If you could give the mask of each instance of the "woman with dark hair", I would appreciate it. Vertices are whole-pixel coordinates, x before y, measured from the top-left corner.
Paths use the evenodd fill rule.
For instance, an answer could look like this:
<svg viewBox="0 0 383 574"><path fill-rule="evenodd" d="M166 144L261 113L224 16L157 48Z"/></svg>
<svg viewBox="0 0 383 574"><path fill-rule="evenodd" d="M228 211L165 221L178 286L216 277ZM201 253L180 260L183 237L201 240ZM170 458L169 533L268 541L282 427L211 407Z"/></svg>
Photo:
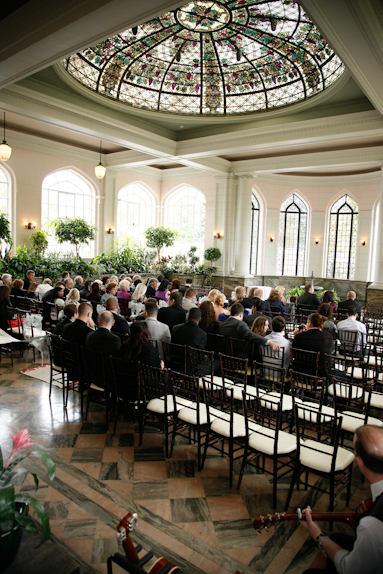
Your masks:
<svg viewBox="0 0 383 574"><path fill-rule="evenodd" d="M213 303L210 301L203 301L199 306L201 313L201 319L199 323L200 328L207 333L211 333L218 334L219 323L216 319L216 316Z"/></svg>
<svg viewBox="0 0 383 574"><path fill-rule="evenodd" d="M334 296L333 292L328 290L328 291L325 292L322 299L322 303L326 303L331 305L333 313L335 313L337 310L337 305L334 300Z"/></svg>
<svg viewBox="0 0 383 574"><path fill-rule="evenodd" d="M15 296L23 297L25 296L25 292L23 291L24 281L20 279L14 279L14 281L12 282L10 295Z"/></svg>
<svg viewBox="0 0 383 574"><path fill-rule="evenodd" d="M37 287L37 283L33 281L31 281L29 286L27 290L26 296L29 298L35 298L35 292Z"/></svg>
<svg viewBox="0 0 383 574"><path fill-rule="evenodd" d="M337 338L337 329L332 319L333 315L333 311L332 306L328 303L322 303L318 309L318 313L325 317L326 321L323 326L322 331L325 332L329 332L332 336L334 340Z"/></svg>
<svg viewBox="0 0 383 574"><path fill-rule="evenodd" d="M92 284L91 291L85 298L89 301L95 301L99 303L101 299L102 294L100 284L96 281Z"/></svg>
<svg viewBox="0 0 383 574"><path fill-rule="evenodd" d="M326 317L322 316L318 311L309 315L307 321L307 325L305 325L303 330L295 335L292 345L292 349L297 349L311 351L320 353L318 376L325 376L326 372L325 365L325 354L332 354L334 346L334 341L332 335L328 332L321 332L326 321ZM301 363L303 364L293 364L294 369L309 374L314 374L312 365Z"/></svg>
<svg viewBox="0 0 383 574"><path fill-rule="evenodd" d="M50 310L50 317L51 321L58 321L58 311L59 313L58 307L62 308L65 306L65 302L63 298L64 294L64 286L60 285L55 287L50 291L48 296L45 302L53 303L57 306Z"/></svg>
<svg viewBox="0 0 383 574"><path fill-rule="evenodd" d="M263 337L265 337L267 332L269 329L269 318L266 316L258 316L254 321L252 326L251 331Z"/></svg>
<svg viewBox="0 0 383 574"><path fill-rule="evenodd" d="M163 301L168 302L168 298L167 296L169 293L168 289L169 283L168 279L163 279L158 287L157 291L155 293L155 298L165 300Z"/></svg>
<svg viewBox="0 0 383 574"><path fill-rule="evenodd" d="M281 297L280 292L276 289L272 289L269 296L268 301L270 304L270 309L272 313L278 313L282 315L284 313L288 313L288 309L287 308L281 299Z"/></svg>
<svg viewBox="0 0 383 574"><path fill-rule="evenodd" d="M8 328L8 316L6 308L7 307L11 306L9 301L10 291L10 287L7 285L1 285L0 288L0 328L6 332Z"/></svg>
<svg viewBox="0 0 383 574"><path fill-rule="evenodd" d="M130 327L130 336L123 344L119 355L127 361L138 362L150 366L159 368L163 368L163 364L160 358L158 351L151 345L149 340L150 334L145 321L136 321Z"/></svg>
<svg viewBox="0 0 383 574"><path fill-rule="evenodd" d="M169 288L171 292L177 290L179 290L181 287L181 281L177 280L179 279L174 279L172 282L170 287Z"/></svg>

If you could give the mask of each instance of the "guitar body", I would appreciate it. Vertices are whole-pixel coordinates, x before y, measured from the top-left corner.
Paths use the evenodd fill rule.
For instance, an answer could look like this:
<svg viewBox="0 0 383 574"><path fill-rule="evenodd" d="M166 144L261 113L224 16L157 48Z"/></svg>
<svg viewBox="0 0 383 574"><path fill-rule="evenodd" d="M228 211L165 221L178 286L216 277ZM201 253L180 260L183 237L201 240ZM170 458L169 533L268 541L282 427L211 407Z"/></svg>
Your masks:
<svg viewBox="0 0 383 574"><path fill-rule="evenodd" d="M177 574L180 572L180 568L174 565L164 558L159 558L151 568L149 572L149 574L155 574L164 566L168 564L172 566L170 570L169 570L167 574Z"/></svg>

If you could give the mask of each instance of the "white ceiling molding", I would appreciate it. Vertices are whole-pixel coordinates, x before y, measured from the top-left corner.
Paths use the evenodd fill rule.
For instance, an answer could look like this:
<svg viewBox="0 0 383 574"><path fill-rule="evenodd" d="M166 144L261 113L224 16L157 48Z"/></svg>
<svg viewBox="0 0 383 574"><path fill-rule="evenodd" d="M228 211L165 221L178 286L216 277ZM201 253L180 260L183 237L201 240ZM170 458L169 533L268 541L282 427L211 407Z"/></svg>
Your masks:
<svg viewBox="0 0 383 574"><path fill-rule="evenodd" d="M347 175L342 174L335 176L295 176L280 174L255 174L255 183L263 183L273 185L292 187L338 187L342 188L346 186L373 185L382 183L382 172L374 172L369 174Z"/></svg>

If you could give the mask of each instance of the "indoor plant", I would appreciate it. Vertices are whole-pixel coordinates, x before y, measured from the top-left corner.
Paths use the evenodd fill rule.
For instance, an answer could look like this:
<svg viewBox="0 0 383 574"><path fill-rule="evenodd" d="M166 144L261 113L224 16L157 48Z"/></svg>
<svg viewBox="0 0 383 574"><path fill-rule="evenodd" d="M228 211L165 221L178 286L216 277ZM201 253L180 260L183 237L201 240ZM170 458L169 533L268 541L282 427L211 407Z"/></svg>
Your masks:
<svg viewBox="0 0 383 574"><path fill-rule="evenodd" d="M16 555L20 545L22 533L22 528L26 528L29 532L38 533L38 528L36 524L28 515L28 506L31 506L41 523L42 533L40 545L50 538L49 518L43 505L27 492L21 492L15 493L14 480L21 475L29 472L25 469L17 468L20 462L28 456L35 456L42 462L46 469L50 480L55 478L55 464L48 455L38 450L28 451L26 450L35 445L30 439L28 431L26 429L15 435L11 434L13 442L12 452L5 464L3 462L2 452L0 447L0 554L1 558L0 565L0 571L6 569L11 563ZM32 473L36 492L39 483L36 474Z"/></svg>

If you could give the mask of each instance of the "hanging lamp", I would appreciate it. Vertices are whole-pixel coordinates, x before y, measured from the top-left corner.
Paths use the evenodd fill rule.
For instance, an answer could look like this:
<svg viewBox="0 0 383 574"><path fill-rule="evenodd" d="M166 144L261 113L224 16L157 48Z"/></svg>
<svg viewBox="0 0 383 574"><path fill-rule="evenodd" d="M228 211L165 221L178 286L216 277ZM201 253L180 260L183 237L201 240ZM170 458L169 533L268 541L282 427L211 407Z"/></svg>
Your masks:
<svg viewBox="0 0 383 574"><path fill-rule="evenodd" d="M4 161L7 161L10 157L12 152L12 148L8 145L5 139L5 111L4 114L4 139L2 144L0 144L0 159Z"/></svg>
<svg viewBox="0 0 383 574"><path fill-rule="evenodd" d="M106 168L103 165L101 161L101 150L102 140L100 140L100 160L99 164L95 167L95 174L97 178L101 181L104 177L106 172Z"/></svg>

